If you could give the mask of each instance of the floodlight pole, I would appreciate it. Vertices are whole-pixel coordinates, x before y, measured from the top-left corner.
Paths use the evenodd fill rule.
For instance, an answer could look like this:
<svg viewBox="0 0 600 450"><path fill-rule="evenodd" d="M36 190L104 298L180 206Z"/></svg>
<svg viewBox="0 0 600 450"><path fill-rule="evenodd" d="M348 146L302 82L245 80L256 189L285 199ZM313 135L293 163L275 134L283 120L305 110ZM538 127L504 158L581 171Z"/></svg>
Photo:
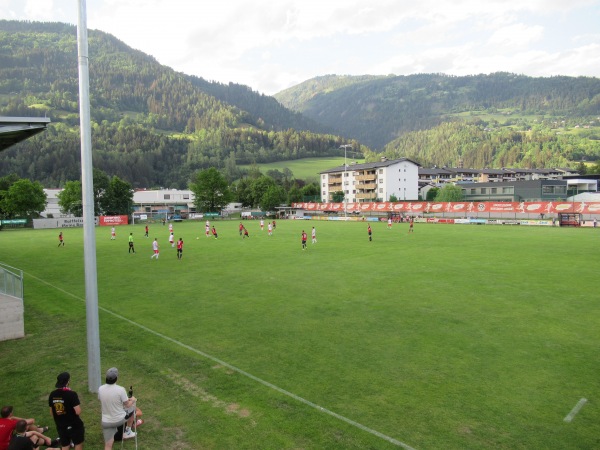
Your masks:
<svg viewBox="0 0 600 450"><path fill-rule="evenodd" d="M89 93L89 66L86 9L86 0L78 0L78 21L77 34L78 54L81 154L84 234L84 257L86 304L88 371L88 388L90 392L97 393L101 383L98 299L96 260L95 225L92 156Z"/></svg>
<svg viewBox="0 0 600 450"><path fill-rule="evenodd" d="M342 181L342 188L344 195L344 214L345 220L347 217L347 199L344 187L344 185L346 174L347 169L346 156L346 151L348 147L352 148L352 145L348 144L345 144L340 146L340 148L344 148L344 171Z"/></svg>

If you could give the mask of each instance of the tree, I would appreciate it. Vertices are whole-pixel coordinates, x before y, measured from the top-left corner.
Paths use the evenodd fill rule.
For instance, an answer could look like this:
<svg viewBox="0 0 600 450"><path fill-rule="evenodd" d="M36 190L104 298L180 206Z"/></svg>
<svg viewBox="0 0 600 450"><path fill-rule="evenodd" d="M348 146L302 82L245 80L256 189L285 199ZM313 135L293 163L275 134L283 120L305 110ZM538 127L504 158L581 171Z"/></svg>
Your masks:
<svg viewBox="0 0 600 450"><path fill-rule="evenodd" d="M434 201L436 197L440 190L441 189L437 187L433 187L427 191L426 198L425 200L428 201Z"/></svg>
<svg viewBox="0 0 600 450"><path fill-rule="evenodd" d="M6 213L2 206L4 198L8 195L8 191L11 185L20 179L17 175L13 173L4 177L0 178L0 217L5 217Z"/></svg>
<svg viewBox="0 0 600 450"><path fill-rule="evenodd" d="M252 199L252 206L259 206L261 202L264 195L265 195L269 188L276 185L275 181L271 178L267 176L263 175L258 178L252 181L251 185Z"/></svg>
<svg viewBox="0 0 600 450"><path fill-rule="evenodd" d="M301 189L295 184L291 187L291 188L288 193L288 201L290 204L293 203L301 202L303 201L303 197Z"/></svg>
<svg viewBox="0 0 600 450"><path fill-rule="evenodd" d="M40 213L46 208L47 196L43 189L42 185L38 182L33 182L27 179L20 179L12 184L2 199L0 208L6 217L39 217Z"/></svg>
<svg viewBox="0 0 600 450"><path fill-rule="evenodd" d="M579 175L586 175L587 172L587 168L584 162L579 162L576 169Z"/></svg>
<svg viewBox="0 0 600 450"><path fill-rule="evenodd" d="M190 184L190 190L194 191L195 199L195 205L197 209L202 212L217 212L223 209L230 201L232 197L227 180L216 168L212 167L201 171L196 174L195 181Z"/></svg>
<svg viewBox="0 0 600 450"><path fill-rule="evenodd" d="M63 190L57 195L58 199L58 203L63 214L71 214L76 217L83 217L82 192L82 183L78 180L76 181L67 181Z"/></svg>
<svg viewBox="0 0 600 450"><path fill-rule="evenodd" d="M127 183L116 176L113 176L109 183L108 187L104 193L101 203L103 206L104 213L108 215L130 215L133 209L133 190L131 184Z"/></svg>
<svg viewBox="0 0 600 450"><path fill-rule="evenodd" d="M389 197L389 201L392 202L398 202L398 199L396 195L392 194Z"/></svg>
<svg viewBox="0 0 600 450"><path fill-rule="evenodd" d="M306 185L301 189L303 197L303 201L320 202L321 198L320 193L320 188L318 184L314 183L311 183ZM343 194L342 199L343 201Z"/></svg>
<svg viewBox="0 0 600 450"><path fill-rule="evenodd" d="M93 182L94 204L94 212L95 216L102 215L104 211L103 198L105 193L108 188L110 180L107 174L101 170L94 168L93 171Z"/></svg>
<svg viewBox="0 0 600 450"><path fill-rule="evenodd" d="M441 188L437 194L435 198L435 202L451 202L462 201L464 198L462 190L460 187L452 184L447 184Z"/></svg>
<svg viewBox="0 0 600 450"><path fill-rule="evenodd" d="M242 204L242 207L252 207L252 200L251 183L248 178L243 178L237 182L234 186L234 197L236 201Z"/></svg>
<svg viewBox="0 0 600 450"><path fill-rule="evenodd" d="M259 204L261 210L266 211L273 211L277 207L281 205L285 200L285 193L284 189L280 186L273 185L273 186L268 187L267 191L263 195Z"/></svg>

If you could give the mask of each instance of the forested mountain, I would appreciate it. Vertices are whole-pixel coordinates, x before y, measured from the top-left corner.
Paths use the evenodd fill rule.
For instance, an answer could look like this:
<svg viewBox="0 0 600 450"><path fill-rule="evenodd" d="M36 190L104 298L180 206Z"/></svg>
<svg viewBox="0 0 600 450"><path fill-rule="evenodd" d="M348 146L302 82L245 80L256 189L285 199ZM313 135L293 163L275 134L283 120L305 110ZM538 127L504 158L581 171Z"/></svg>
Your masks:
<svg viewBox="0 0 600 450"><path fill-rule="evenodd" d="M152 57L130 48L110 34L89 30L90 92L94 166L111 175L116 175L138 187L162 186L186 188L191 174L200 168L215 167L227 169L230 181L240 175L236 165L318 156L338 155L340 144L347 142L338 136L317 133L323 129L309 120L284 108L272 98L257 93L244 86L213 83L178 73L160 64ZM0 116L47 116L53 119L48 131L3 152L0 176L10 173L42 182L47 187L63 186L66 181L79 179L79 141L78 70L75 26L58 23L0 21Z"/></svg>
<svg viewBox="0 0 600 450"><path fill-rule="evenodd" d="M375 149L380 149L394 139L408 132L428 129L453 119L461 113L494 113L500 111L529 116L532 120L538 116L550 116L558 118L596 118L600 113L600 78L559 76L547 78L536 78L506 73L497 73L492 75L452 76L436 74L425 74L405 76L359 77L330 75L309 80L275 95L281 103L323 123L342 135L355 139Z"/></svg>

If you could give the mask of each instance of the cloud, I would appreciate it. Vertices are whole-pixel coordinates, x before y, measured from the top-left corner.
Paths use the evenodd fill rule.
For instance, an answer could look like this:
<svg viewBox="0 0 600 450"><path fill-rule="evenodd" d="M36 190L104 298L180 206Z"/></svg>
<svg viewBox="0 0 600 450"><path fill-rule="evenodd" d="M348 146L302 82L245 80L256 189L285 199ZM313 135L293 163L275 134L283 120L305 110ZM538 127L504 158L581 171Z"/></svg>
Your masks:
<svg viewBox="0 0 600 450"><path fill-rule="evenodd" d="M251 3L239 0L208 2L184 0L87 0L88 27L110 33L130 46L153 56L161 63L183 72L226 83L230 81L245 84L260 92L273 93L309 78L329 73L348 74L375 74L431 72L466 74L504 70L530 74L550 73L560 69L591 74L593 67L588 61L597 61L598 49L593 45L599 41L596 29L600 11L598 0L445 0L422 0L418 2L403 0L303 0L256 0ZM75 0L0 0L0 18L76 22L77 12Z"/></svg>
<svg viewBox="0 0 600 450"><path fill-rule="evenodd" d="M522 23L515 23L501 28L494 31L487 44L512 48L519 47L527 47L536 42L540 41L544 33L544 28L538 25L528 26Z"/></svg>

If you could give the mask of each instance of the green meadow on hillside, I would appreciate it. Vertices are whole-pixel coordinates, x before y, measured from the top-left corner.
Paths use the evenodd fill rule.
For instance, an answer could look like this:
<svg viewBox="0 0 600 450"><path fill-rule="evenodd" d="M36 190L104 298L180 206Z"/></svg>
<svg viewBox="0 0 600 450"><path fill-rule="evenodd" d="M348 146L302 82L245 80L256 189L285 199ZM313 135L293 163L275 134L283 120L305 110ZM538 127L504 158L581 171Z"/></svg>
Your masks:
<svg viewBox="0 0 600 450"><path fill-rule="evenodd" d="M292 171L294 178L299 179L318 182L319 178L319 173L325 170L340 166L344 164L344 157L325 157L321 158L306 158L297 160L283 161L273 163L259 164L256 165L264 175L270 170L277 170L282 171L286 168ZM363 164L364 160L356 160L349 157L345 160L349 166L353 160ZM251 165L240 165L240 168L249 169Z"/></svg>
<svg viewBox="0 0 600 450"><path fill-rule="evenodd" d="M139 448L182 449L398 449L579 449L600 447L599 377L600 301L597 294L599 231L591 229L416 224L411 235L406 224L373 223L373 242L368 241L365 222L279 221L272 237L254 221L245 221L250 237L243 240L238 233L239 221L215 221L219 239L205 238L203 222L174 223L175 237L185 241L182 261L167 243L167 227L151 223L149 240L143 237L143 225L117 226L117 240L110 241L110 227L96 228L102 370L118 366L121 384L133 387L146 421L139 431ZM87 392L86 328L82 229L64 229L66 246L58 248L58 230L0 231L0 262L25 271L25 339L0 342L0 402L14 405L17 416L37 417L39 423L51 425L46 400L58 373L66 369L72 373L72 387L80 394L87 431L86 448L101 448L100 409L95 395ZM162 246L159 260L151 260L151 241L156 236ZM137 254L128 254L127 235L133 231ZM309 234L308 249L301 250L300 235L303 228ZM578 413L565 421L581 398L588 400ZM316 226L318 243L310 243L311 226Z"/></svg>

